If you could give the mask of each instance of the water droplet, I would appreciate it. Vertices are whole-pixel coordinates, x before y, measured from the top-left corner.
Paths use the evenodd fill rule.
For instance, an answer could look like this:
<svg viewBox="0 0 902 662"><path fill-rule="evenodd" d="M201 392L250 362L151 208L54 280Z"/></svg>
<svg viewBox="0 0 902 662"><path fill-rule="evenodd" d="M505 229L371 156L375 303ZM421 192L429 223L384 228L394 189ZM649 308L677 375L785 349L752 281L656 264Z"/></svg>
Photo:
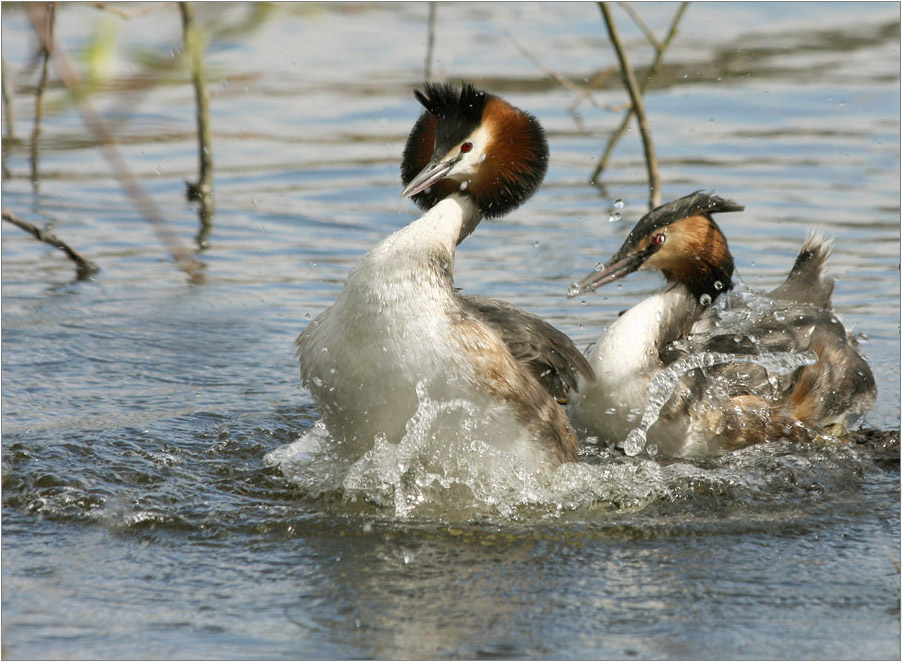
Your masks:
<svg viewBox="0 0 902 662"><path fill-rule="evenodd" d="M699 298L699 302L701 306L706 306L710 305L712 301L712 297L707 293L703 293Z"/></svg>
<svg viewBox="0 0 902 662"><path fill-rule="evenodd" d="M572 297L576 296L580 293L581 289L578 283L573 282L569 287L567 292L568 296Z"/></svg>
<svg viewBox="0 0 902 662"><path fill-rule="evenodd" d="M304 319L308 320L312 318L311 317L310 313L306 313L304 316Z"/></svg>
<svg viewBox="0 0 902 662"><path fill-rule="evenodd" d="M534 248L539 248L540 245L539 241L535 241L534 246Z"/></svg>
<svg viewBox="0 0 902 662"><path fill-rule="evenodd" d="M596 272L601 271L605 268L605 264L600 261L595 263L594 268Z"/></svg>
<svg viewBox="0 0 902 662"><path fill-rule="evenodd" d="M785 320L785 316L784 312L780 311L775 311L774 314L774 319L781 322Z"/></svg>
<svg viewBox="0 0 902 662"><path fill-rule="evenodd" d="M621 209L625 206L623 200L618 198L614 201L613 205L615 209Z"/></svg>
<svg viewBox="0 0 902 662"><path fill-rule="evenodd" d="M162 166L161 165L157 165L155 169L158 175L162 175L164 171Z"/></svg>
<svg viewBox="0 0 902 662"><path fill-rule="evenodd" d="M722 282L718 280L713 283L715 290L720 291L722 290L724 286Z"/></svg>
<svg viewBox="0 0 902 662"><path fill-rule="evenodd" d="M608 221L612 223L617 222L619 222L622 218L620 213L615 211L608 215Z"/></svg>
<svg viewBox="0 0 902 662"><path fill-rule="evenodd" d="M460 187L460 191L466 191L468 187L469 182L470 181L466 180L461 182Z"/></svg>
<svg viewBox="0 0 902 662"><path fill-rule="evenodd" d="M646 431L639 428L631 430L623 444L623 451L628 456L635 456L642 452L645 448L646 442Z"/></svg>

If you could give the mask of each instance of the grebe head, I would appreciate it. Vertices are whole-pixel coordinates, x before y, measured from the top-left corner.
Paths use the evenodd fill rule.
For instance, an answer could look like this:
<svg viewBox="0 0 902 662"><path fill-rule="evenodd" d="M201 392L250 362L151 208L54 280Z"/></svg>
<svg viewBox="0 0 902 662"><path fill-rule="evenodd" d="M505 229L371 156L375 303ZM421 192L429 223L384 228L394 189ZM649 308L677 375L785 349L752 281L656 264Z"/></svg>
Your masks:
<svg viewBox="0 0 902 662"><path fill-rule="evenodd" d="M548 148L543 129L535 117L494 96L465 83L459 88L453 85L428 83L414 94L425 109L415 124L404 149L402 164L403 196L412 198L421 208L428 209L455 192L472 197L484 218L499 217L515 209L535 192L545 176L548 162Z"/></svg>
<svg viewBox="0 0 902 662"><path fill-rule="evenodd" d="M741 211L745 208L734 202L709 193L699 191L656 208L640 219L616 254L600 269L586 276L579 284L573 296L592 291L638 270L660 270L668 281L682 283L701 302L706 294L708 303L732 287L733 261L723 234L711 215L718 212Z"/></svg>

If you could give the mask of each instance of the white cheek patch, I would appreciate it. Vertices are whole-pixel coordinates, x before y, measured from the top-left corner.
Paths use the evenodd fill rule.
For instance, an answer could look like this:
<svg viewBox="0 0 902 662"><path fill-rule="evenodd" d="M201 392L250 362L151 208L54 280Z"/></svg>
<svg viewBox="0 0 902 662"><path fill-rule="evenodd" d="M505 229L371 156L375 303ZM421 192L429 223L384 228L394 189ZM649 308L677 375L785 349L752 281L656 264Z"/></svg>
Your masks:
<svg viewBox="0 0 902 662"><path fill-rule="evenodd" d="M463 142L468 142L472 143L473 147L471 151L463 155L461 160L452 171L452 174L469 174L473 172L486 160L487 156L486 148L489 143L490 135L489 131L484 126L480 126L468 135ZM449 156L453 157L460 153L459 145Z"/></svg>

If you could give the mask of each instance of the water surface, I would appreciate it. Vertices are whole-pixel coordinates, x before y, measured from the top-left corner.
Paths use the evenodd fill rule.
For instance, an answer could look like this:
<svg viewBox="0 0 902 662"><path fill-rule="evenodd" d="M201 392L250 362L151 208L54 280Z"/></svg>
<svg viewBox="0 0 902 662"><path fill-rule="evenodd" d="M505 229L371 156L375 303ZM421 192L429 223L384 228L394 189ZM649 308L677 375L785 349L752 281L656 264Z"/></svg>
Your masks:
<svg viewBox="0 0 902 662"><path fill-rule="evenodd" d="M3 653L9 658L273 658L432 657L611 658L899 658L899 18L897 4L709 3L691 5L646 100L667 199L708 188L747 206L722 220L744 285L769 290L783 279L809 227L834 237L835 309L860 340L878 381L879 396L855 444L801 448L773 444L702 462L665 462L593 448L549 478L488 486L476 504L439 485L362 483L342 490L335 464L272 466L263 459L301 438L315 443L317 411L300 384L292 340L336 295L352 264L373 244L417 215L399 196L399 161L404 139L419 110L410 90L424 78L427 6L407 4L198 5L198 19L211 38L206 53L214 134L216 211L202 260L204 283L190 283L128 200L59 85L49 87L35 182L29 160L36 70L28 68L35 41L22 8L3 5L3 57L15 92L13 138L4 139L3 207L66 238L103 269L94 279L79 282L65 256L2 224ZM433 70L439 78L472 80L536 114L548 132L552 157L545 185L529 203L502 221L486 222L457 252L456 286L509 301L549 319L585 348L618 313L661 285L654 275L637 275L594 297L566 299L567 286L615 250L647 205L642 152L635 129L626 134L599 186L587 182L626 99L614 73L583 102L525 57L507 34L546 67L582 86L616 63L595 4L439 4ZM199 216L184 195L184 181L197 177L193 96L184 69L166 70L180 46L180 19L174 5L123 6L127 19L80 3L61 6L56 36L83 67L101 28L118 36L106 57L94 59L97 86L89 101L115 126L126 161L186 245L193 243ZM619 9L616 17L638 67L653 57L638 30ZM677 5L644 3L636 7L657 35L664 34ZM607 221L616 199L624 200L621 223Z"/></svg>

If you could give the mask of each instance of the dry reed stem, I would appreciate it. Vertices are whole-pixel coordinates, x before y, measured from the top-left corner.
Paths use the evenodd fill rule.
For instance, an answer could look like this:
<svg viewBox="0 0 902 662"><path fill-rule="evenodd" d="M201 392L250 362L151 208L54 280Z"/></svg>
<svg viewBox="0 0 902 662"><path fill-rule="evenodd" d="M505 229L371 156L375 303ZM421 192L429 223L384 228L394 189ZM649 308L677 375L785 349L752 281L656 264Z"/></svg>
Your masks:
<svg viewBox="0 0 902 662"><path fill-rule="evenodd" d="M30 160L31 180L34 193L38 194L39 184L39 169L38 164L39 144L43 114L43 96L47 84L50 55L46 43L53 43L56 9L55 3L48 3L41 25L34 25L41 38L40 58L41 62L39 81L35 91L34 123L30 137Z"/></svg>
<svg viewBox="0 0 902 662"><path fill-rule="evenodd" d="M2 82L2 100L6 130L5 137L9 139L14 138L14 114L12 104L12 95L10 82L10 78L5 58L0 56L0 82Z"/></svg>
<svg viewBox="0 0 902 662"><path fill-rule="evenodd" d="M660 176L652 138L645 111L643 99L627 54L622 42L612 15L606 2L598 2L603 17L613 46L621 67L621 73L632 103L632 107L637 119L642 139L650 190L649 201L650 209L661 205L662 198L660 187Z"/></svg>
<svg viewBox="0 0 902 662"><path fill-rule="evenodd" d="M424 78L425 82L431 82L433 74L432 70L434 53L436 18L436 12L437 2L428 2L428 9L427 46L426 53Z"/></svg>
<svg viewBox="0 0 902 662"><path fill-rule="evenodd" d="M676 13L666 36L663 42L652 41L656 49L656 55L649 71L640 86L640 93L644 95L652 79L659 71L664 54L676 35L678 25L685 11L688 7L689 2L682 2ZM626 131L633 114L632 106L630 106L618 127L612 135L607 144L604 152L590 178L590 183L597 183L597 179L606 167L614 148L619 140ZM626 3L618 3L625 9L630 6ZM630 7L630 14L636 20L635 13Z"/></svg>
<svg viewBox="0 0 902 662"><path fill-rule="evenodd" d="M203 249L207 243L207 237L212 228L213 204L213 164L209 98L207 91L203 44L203 38L195 24L193 8L189 2L180 2L179 6L182 19L184 47L191 64L191 75L196 105L196 117L198 136L199 168L199 177L196 183L187 182L187 193L189 200L196 200L200 202L199 218L200 226L196 239L199 248Z"/></svg>
<svg viewBox="0 0 902 662"><path fill-rule="evenodd" d="M142 215L151 225L164 245L180 267L192 281L198 283L203 281L202 266L181 243L178 234L170 227L158 206L145 192L139 181L133 175L117 147L115 139L85 97L79 94L80 78L65 51L46 32L41 30L42 21L47 10L45 4L28 4L29 15L38 35L53 61L59 77L73 98L84 123L99 144L103 155L110 165L114 175Z"/></svg>

